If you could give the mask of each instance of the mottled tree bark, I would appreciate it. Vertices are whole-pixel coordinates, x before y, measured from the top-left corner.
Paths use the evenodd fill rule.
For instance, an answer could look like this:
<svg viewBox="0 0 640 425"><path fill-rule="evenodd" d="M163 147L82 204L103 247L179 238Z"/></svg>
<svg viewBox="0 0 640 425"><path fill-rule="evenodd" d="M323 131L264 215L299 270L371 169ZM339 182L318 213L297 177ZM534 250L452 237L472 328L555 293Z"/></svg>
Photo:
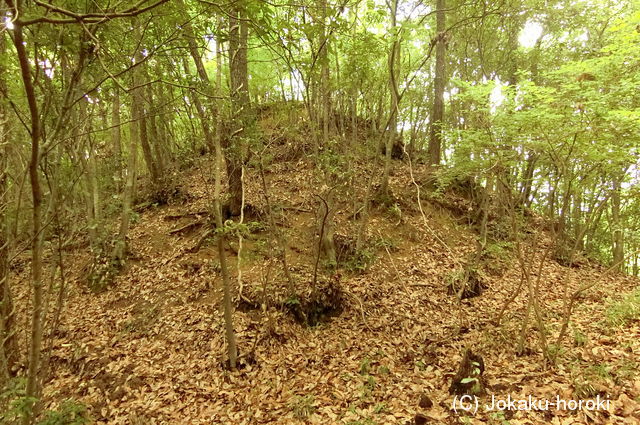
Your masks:
<svg viewBox="0 0 640 425"><path fill-rule="evenodd" d="M432 165L439 165L441 161L442 135L444 112L444 93L446 81L445 73L446 29L446 23L445 0L437 0L436 5L436 30L437 34L435 75L434 82L434 99L431 119L430 136L428 149L429 157L429 163Z"/></svg>
<svg viewBox="0 0 640 425"><path fill-rule="evenodd" d="M245 11L242 4L238 4L230 14L229 23L230 27L229 34L229 47L231 103L231 130L226 148L227 154L227 173L230 197L229 202L229 210L232 215L239 215L242 203L242 169L246 154L247 144L251 122L250 100L248 86L248 67L247 50L248 28Z"/></svg>

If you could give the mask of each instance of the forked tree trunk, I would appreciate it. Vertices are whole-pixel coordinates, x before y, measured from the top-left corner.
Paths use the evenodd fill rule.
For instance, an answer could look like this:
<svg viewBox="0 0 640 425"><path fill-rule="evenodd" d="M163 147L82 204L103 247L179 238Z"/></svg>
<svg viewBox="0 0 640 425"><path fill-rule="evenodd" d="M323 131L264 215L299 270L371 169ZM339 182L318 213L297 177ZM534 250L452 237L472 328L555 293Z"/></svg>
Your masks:
<svg viewBox="0 0 640 425"><path fill-rule="evenodd" d="M84 170L85 187L84 194L87 216L87 231L91 248L95 254L98 243L98 237L97 233L99 208L99 201L95 155L93 147L91 143L89 134L90 128L88 125L89 118L87 112L87 101L83 98L79 103L79 113L77 116L78 125L76 126L75 137L76 146L78 146L77 155L78 160L82 163Z"/></svg>
<svg viewBox="0 0 640 425"><path fill-rule="evenodd" d="M133 86L137 88L133 89L131 111L132 119L129 125L130 139L126 173L126 181L123 194L123 203L118 237L116 241L112 257L117 262L122 263L126 256L126 238L129 230L132 207L135 189L135 183L137 171L137 150L140 143L142 107L142 92L143 88L139 86L139 69L133 70ZM135 61L138 62L142 60L142 52L137 52L135 56Z"/></svg>

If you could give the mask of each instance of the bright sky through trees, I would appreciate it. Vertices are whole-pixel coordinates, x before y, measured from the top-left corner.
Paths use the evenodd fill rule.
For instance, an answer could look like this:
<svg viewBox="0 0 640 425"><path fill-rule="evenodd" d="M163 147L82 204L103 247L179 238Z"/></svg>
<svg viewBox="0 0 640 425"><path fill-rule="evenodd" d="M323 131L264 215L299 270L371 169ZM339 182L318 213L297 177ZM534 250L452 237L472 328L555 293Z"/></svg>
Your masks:
<svg viewBox="0 0 640 425"><path fill-rule="evenodd" d="M520 33L519 40L520 45L527 48L532 48L536 43L539 38L542 34L543 29L541 25L534 21L528 21L525 25L523 29Z"/></svg>

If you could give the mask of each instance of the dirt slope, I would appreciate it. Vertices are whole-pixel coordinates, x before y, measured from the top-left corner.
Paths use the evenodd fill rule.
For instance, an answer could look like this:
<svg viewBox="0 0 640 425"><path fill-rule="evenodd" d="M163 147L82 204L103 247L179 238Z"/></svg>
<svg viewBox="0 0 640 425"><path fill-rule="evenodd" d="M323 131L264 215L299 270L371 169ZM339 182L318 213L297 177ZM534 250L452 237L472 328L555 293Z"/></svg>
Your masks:
<svg viewBox="0 0 640 425"><path fill-rule="evenodd" d="M87 291L80 269L88 255L80 250L69 254L71 286L60 333L55 337L51 354L52 376L46 387L45 399L52 405L68 397L86 403L98 424L398 424L413 423L416 413L424 414L432 423L558 424L589 423L640 423L640 379L638 375L640 323L634 322L622 328L611 328L604 323L605 297L630 291L637 282L621 276L608 276L579 301L556 368L545 368L538 352L535 329L528 330L531 354L517 358L514 352L527 298L520 295L508 309L501 328L492 323L521 276L516 261L505 267L503 276L488 276L488 287L482 295L460 303L447 293L444 280L474 247L474 235L447 209L425 202L426 224L415 206L415 193L404 164L397 163L391 189L403 200L398 217L379 209L371 216L369 235L389 242L377 247L375 263L362 275L342 270L338 275L322 273L323 279L338 279L344 292L344 308L340 314L314 328L303 327L281 308L235 311L235 325L244 367L234 372L221 368L224 357L223 322L220 306L220 283L214 245L205 243L197 253L190 252L205 229L197 225L180 232L171 232L199 219L198 212L206 211L211 188L206 176L206 163L178 175L190 197L187 203L147 209L141 214L130 235L132 260L111 289L97 295ZM614 400L608 412L508 412L504 415L483 412L463 418L451 410L452 397L447 390L466 345L483 356L489 393L501 397L578 398L584 380L593 387L591 393ZM284 221L289 241L289 260L294 277L303 284L310 281L315 246L313 236L317 201L313 195L314 181L309 163L293 161L276 165L266 177L275 203L287 207ZM602 274L601 267L566 268L548 260L542 269L541 296L550 337L557 335L565 282L571 289ZM244 294L252 294L282 283L277 262L265 255L274 249L264 231L245 241L242 269ZM247 198L258 207L263 205L259 178L249 171ZM337 233L351 233L354 225L349 219L350 203L343 203L337 216ZM423 393L434 403L431 408L418 407ZM547 240L533 255L537 260ZM238 261L230 248L232 265Z"/></svg>

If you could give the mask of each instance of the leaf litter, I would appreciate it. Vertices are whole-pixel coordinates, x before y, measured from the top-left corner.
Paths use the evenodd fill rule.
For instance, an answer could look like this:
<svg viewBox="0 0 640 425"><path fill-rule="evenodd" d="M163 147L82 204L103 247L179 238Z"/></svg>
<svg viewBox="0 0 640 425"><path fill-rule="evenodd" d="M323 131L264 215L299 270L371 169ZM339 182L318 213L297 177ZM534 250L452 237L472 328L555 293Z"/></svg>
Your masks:
<svg viewBox="0 0 640 425"><path fill-rule="evenodd" d="M376 260L365 273L340 272L339 278L345 296L341 313L312 328L299 325L284 309L272 304L235 312L234 319L241 359L238 370L224 370L225 350L220 281L214 244L204 244L197 253L191 252L202 232L196 228L172 234L191 219L188 215L207 211L209 191L197 168L183 175L189 203L147 209L130 233L130 250L134 257L109 290L93 295L84 286L81 270L87 253L73 252L67 258L72 279L60 330L52 340L50 377L43 392L48 406L70 397L86 404L97 424L414 424L417 412L432 423L507 423L485 411L473 416L459 415L451 410L452 397L446 392L466 346L483 355L489 393L500 397L575 398L582 385L613 401L607 412L507 412L509 424L640 423L640 379L638 375L640 323L636 321L616 328L605 324L605 298L637 288L638 280L611 274L580 299L571 319L570 330L584 338L566 337L556 366L546 368L537 349L536 330L528 329L526 344L532 352L519 358L514 349L528 298L524 293L509 306L500 328L492 323L521 276L515 261L499 276L488 276L483 295L460 302L446 291L445 279L474 248L475 236L449 212L436 204L425 203L430 227L426 229L416 208L405 207L400 221L390 220L384 211L374 211L370 219L368 236L392 239L393 249L378 249ZM274 203L286 208L279 223L286 228L291 270L302 285L310 284L314 250L314 187L318 187L310 163L277 163L267 176ZM595 265L569 269L549 260L542 266L541 304L550 336L557 335L562 320L564 284L571 290L602 275L603 267ZM243 261L243 285L257 293L285 283L275 262L267 255L248 255ZM390 187L407 202L416 197L406 173L398 165ZM348 203L342 200L336 217L338 231L353 232ZM257 178L248 178L246 198L259 207L262 194ZM428 409L418 406L423 393L434 403ZM439 241L445 241L452 251L448 252ZM266 237L266 252L273 248ZM531 257L539 262L540 252Z"/></svg>

